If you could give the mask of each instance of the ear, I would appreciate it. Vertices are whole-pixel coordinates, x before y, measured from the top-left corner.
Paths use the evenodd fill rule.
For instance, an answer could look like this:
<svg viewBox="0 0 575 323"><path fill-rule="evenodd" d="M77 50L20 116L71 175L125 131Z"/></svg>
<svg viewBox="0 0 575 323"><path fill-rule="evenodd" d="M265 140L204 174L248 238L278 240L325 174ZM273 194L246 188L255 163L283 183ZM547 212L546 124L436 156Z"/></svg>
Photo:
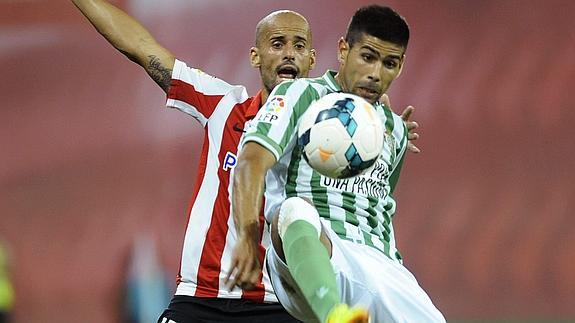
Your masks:
<svg viewBox="0 0 575 323"><path fill-rule="evenodd" d="M397 74L394 79L397 79L401 74L404 66L405 58L406 58L405 53L402 57L402 58L400 62L399 72Z"/></svg>
<svg viewBox="0 0 575 323"><path fill-rule="evenodd" d="M310 52L310 70L311 70L315 67L316 63L316 53L315 49L311 49Z"/></svg>
<svg viewBox="0 0 575 323"><path fill-rule="evenodd" d="M337 58L341 65L345 61L349 52L349 45L346 40L342 37L341 37L338 42L338 58Z"/></svg>
<svg viewBox="0 0 575 323"><path fill-rule="evenodd" d="M258 68L261 66L259 52L257 47L251 47L250 50L250 63L254 68Z"/></svg>

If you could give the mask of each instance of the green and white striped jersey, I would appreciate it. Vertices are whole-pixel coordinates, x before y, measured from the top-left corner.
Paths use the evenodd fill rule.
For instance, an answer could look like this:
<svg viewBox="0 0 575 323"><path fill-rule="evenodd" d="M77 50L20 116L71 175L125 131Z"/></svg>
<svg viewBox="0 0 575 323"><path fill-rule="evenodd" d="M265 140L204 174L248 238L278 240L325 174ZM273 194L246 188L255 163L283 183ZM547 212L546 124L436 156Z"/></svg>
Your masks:
<svg viewBox="0 0 575 323"><path fill-rule="evenodd" d="M335 179L324 176L314 171L303 158L301 148L297 143L297 129L300 118L312 102L329 93L342 90L334 78L336 72L328 71L322 77L301 79L283 82L275 88L258 114L249 124L244 135L243 144L250 141L258 142L276 156L277 163L266 175L265 212L268 222L286 197L299 196L312 201L322 218L329 220L331 227L341 238L374 247L381 251L394 260L401 261L401 257L396 247L392 222L396 207L396 203L392 195L398 178L407 145L407 130L401 118L385 106L378 104L375 107L385 126L384 150L375 165L363 175L347 179Z"/></svg>

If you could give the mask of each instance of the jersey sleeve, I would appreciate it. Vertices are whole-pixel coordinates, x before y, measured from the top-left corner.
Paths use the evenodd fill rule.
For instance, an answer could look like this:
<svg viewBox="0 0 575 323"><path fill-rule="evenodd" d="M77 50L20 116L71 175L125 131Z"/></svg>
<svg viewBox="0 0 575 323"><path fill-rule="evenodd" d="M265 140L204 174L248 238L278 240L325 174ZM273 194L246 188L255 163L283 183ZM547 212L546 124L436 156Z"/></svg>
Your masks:
<svg viewBox="0 0 575 323"><path fill-rule="evenodd" d="M242 145L250 141L257 142L268 150L279 160L285 149L297 133L297 126L301 116L309 106L309 105L320 97L319 91L304 79L299 80L283 82L274 89L256 116L250 123L247 128L242 140Z"/></svg>
<svg viewBox="0 0 575 323"><path fill-rule="evenodd" d="M167 96L166 107L175 108L194 117L204 126L225 94L232 90L235 87L218 78L205 73L198 69L189 67L182 61L176 60L174 65L170 87Z"/></svg>

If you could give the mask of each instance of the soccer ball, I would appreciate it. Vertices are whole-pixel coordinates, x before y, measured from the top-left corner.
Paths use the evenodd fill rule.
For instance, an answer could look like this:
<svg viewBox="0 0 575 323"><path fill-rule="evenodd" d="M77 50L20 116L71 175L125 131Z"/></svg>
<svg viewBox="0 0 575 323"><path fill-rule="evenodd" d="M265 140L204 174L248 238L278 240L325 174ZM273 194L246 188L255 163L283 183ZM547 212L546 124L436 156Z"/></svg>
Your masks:
<svg viewBox="0 0 575 323"><path fill-rule="evenodd" d="M383 148L384 138L384 133L382 121L375 109L371 104L361 97L348 93L332 93L324 96L310 105L301 118L298 128L298 143L303 149L303 157L312 168L321 174L333 178L348 178L362 174L375 163Z"/></svg>

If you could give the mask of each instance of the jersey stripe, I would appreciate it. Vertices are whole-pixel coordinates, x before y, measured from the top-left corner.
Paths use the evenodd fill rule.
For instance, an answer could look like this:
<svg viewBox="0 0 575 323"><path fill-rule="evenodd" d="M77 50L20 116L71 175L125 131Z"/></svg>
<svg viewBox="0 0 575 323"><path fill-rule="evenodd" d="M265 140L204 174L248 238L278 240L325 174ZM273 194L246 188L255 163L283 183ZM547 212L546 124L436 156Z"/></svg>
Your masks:
<svg viewBox="0 0 575 323"><path fill-rule="evenodd" d="M220 143L220 147L214 144L214 149L218 149L217 172L217 176L220 180L218 185L215 203L211 212L213 214L222 214L222 216L212 216L211 222L206 235L205 241L200 260L201 265L198 270L198 286L210 286L208 290L199 289L196 296L201 297L217 297L220 283L221 259L226 242L222 237L226 237L228 230L228 220L230 216L230 202L228 196L229 178L226 173L219 161L224 160L228 151L235 151L237 145L235 144L239 139L239 132L232 133L233 125L238 122L238 118L231 114L223 124L220 120L214 120L213 125L211 121L207 124L208 128L213 127L213 130L207 131L212 135L213 143ZM235 105L221 105L222 115L230 115L231 110L238 107Z"/></svg>
<svg viewBox="0 0 575 323"><path fill-rule="evenodd" d="M177 108L183 112L191 115L195 117L204 125L210 117L219 101L223 96L231 91L234 87L226 82L203 72L201 70L187 67L185 63L176 60L174 65L170 87L168 94L168 106Z"/></svg>
<svg viewBox="0 0 575 323"><path fill-rule="evenodd" d="M198 190L198 194L194 202L190 212L188 225L184 241L184 246L182 256L182 284L178 285L178 289L177 294L190 295L194 296L197 293L202 293L200 286L198 291L197 287L207 281L204 279L199 279L200 255L205 244L205 237L212 221L213 208L217 196L217 192L220 180L217 175L217 168L219 164L217 158L218 144L211 141L210 134L207 137L207 157L205 167L205 172ZM210 128L205 131L209 132Z"/></svg>
<svg viewBox="0 0 575 323"><path fill-rule="evenodd" d="M208 145L208 136L207 129L204 129L204 138L201 152L200 159L198 163L199 166L193 193L187 210L188 218L188 224L191 220L192 209L194 205L198 195L200 186L202 182L205 177L207 161L209 143ZM184 257L182 249L182 254L180 260L180 265L177 277L177 284L179 285L182 281L182 265ZM186 277L190 277L187 274ZM195 292L195 287L194 290L192 293ZM193 279L195 280L195 276Z"/></svg>

